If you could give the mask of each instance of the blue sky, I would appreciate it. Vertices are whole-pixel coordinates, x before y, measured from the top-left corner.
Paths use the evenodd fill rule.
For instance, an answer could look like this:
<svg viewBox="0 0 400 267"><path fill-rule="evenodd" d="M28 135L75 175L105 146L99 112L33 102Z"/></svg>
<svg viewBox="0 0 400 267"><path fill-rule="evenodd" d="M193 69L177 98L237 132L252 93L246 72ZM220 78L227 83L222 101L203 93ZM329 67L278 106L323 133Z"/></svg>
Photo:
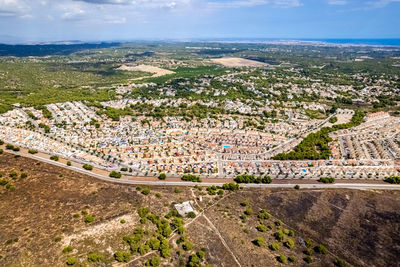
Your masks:
<svg viewBox="0 0 400 267"><path fill-rule="evenodd" d="M28 42L70 40L96 41L101 40L169 39L212 38L331 38L400 38L400 0L208 0L0 0L0 42L11 41Z"/></svg>

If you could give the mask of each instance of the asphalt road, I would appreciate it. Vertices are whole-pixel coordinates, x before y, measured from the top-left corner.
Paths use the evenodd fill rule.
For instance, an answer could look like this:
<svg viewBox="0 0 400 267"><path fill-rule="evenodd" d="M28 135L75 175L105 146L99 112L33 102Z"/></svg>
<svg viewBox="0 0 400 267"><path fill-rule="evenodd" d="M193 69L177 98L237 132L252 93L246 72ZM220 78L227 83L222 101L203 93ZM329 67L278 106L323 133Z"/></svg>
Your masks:
<svg viewBox="0 0 400 267"><path fill-rule="evenodd" d="M10 154L19 155L57 166L75 171L101 180L114 183L136 185L180 186L193 186L197 185L206 186L222 186L223 182L219 183L206 181L201 183L178 181L160 181L134 180L131 178L122 178L118 179L99 174L95 172L82 169L82 166L68 166L64 163L33 155L24 153L6 150L5 152ZM400 185L386 184L357 183L353 183L350 179L348 182L329 184L322 184L308 183L310 184L301 183L300 186L303 189L345 189L368 190L400 190ZM294 179L292 184L244 184L240 184L241 187L252 188L293 188L296 183Z"/></svg>

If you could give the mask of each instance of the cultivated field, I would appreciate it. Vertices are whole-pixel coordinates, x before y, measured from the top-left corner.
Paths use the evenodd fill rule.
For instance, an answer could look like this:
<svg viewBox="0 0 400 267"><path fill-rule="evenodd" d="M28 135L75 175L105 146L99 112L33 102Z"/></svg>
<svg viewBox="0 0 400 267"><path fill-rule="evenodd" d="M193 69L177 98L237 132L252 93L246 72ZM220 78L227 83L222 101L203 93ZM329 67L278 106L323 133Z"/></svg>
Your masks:
<svg viewBox="0 0 400 267"><path fill-rule="evenodd" d="M221 58L211 59L212 62L217 63L223 65L227 67L263 67L268 65L268 64L261 62L253 60L246 59L233 57L224 57L226 58Z"/></svg>
<svg viewBox="0 0 400 267"><path fill-rule="evenodd" d="M160 68L158 67L147 65L141 65L135 66L123 65L119 67L118 70L135 71L139 71L153 73L152 78L157 77L158 77L170 74L174 74L174 72L169 70ZM136 78L139 79L141 78Z"/></svg>

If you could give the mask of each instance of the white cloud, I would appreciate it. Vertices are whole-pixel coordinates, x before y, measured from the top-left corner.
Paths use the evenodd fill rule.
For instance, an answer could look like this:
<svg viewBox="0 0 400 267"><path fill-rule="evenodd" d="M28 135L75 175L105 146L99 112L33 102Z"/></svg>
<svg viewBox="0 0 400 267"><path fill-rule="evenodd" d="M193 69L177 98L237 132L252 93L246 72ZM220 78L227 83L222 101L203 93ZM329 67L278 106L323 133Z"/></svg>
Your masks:
<svg viewBox="0 0 400 267"><path fill-rule="evenodd" d="M24 1L20 0L0 0L0 16L26 16L29 14L26 14L28 7Z"/></svg>
<svg viewBox="0 0 400 267"><path fill-rule="evenodd" d="M328 0L328 4L331 5L344 5L348 4L348 1L346 0Z"/></svg>
<svg viewBox="0 0 400 267"><path fill-rule="evenodd" d="M399 2L400 2L400 0L378 0L374 1L370 1L368 2L370 6L378 8L382 8L392 3Z"/></svg>
<svg viewBox="0 0 400 267"><path fill-rule="evenodd" d="M302 3L298 0L238 0L234 1L224 1L226 2L212 1L208 2L209 5L213 7L220 8L225 8L229 7L233 8L242 7L249 7L265 5L270 5L278 7L297 7L302 5Z"/></svg>

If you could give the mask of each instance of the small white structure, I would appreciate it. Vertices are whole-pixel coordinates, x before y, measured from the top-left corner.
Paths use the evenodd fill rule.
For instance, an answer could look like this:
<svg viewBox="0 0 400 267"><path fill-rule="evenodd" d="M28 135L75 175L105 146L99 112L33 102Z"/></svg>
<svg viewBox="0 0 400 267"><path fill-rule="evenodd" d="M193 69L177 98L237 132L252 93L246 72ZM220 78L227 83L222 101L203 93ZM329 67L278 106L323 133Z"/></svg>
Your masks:
<svg viewBox="0 0 400 267"><path fill-rule="evenodd" d="M178 212L181 216L184 216L190 212L194 212L194 209L190 201L187 201L180 204L175 204L175 207Z"/></svg>

